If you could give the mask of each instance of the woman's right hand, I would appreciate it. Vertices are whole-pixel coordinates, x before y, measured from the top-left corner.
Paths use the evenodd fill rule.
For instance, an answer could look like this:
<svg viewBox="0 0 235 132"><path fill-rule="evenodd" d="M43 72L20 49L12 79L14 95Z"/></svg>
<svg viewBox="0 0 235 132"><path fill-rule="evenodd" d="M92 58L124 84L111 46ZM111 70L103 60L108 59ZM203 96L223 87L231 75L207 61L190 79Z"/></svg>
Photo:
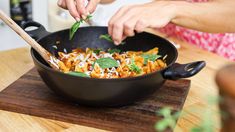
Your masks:
<svg viewBox="0 0 235 132"><path fill-rule="evenodd" d="M88 0L88 4L86 6L85 3L86 0L58 0L57 5L65 9L69 10L70 14L77 20L75 21L79 21L82 19L80 18L85 19L89 14L94 12L98 3L101 1L99 0Z"/></svg>

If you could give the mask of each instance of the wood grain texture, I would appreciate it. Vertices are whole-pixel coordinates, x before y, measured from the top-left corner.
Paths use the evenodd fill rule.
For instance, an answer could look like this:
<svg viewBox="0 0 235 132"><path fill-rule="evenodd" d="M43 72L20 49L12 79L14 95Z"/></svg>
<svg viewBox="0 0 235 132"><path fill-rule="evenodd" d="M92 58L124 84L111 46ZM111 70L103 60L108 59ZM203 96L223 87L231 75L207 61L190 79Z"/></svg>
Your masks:
<svg viewBox="0 0 235 132"><path fill-rule="evenodd" d="M35 69L33 69L0 93L0 109L10 111L31 115L73 123L107 130L116 131L154 131L154 123L161 118L156 116L156 111L163 107L167 106L173 108L174 111L179 111L181 110L187 95L189 88L190 84L190 80L167 81L161 89L157 91L152 95L148 97L144 100L136 102L133 105L116 108L96 108L80 106L79 104L72 103L63 99L52 92L47 87L43 82Z"/></svg>
<svg viewBox="0 0 235 132"><path fill-rule="evenodd" d="M194 126L199 124L203 118L203 113L196 113L191 108L200 108L204 109L206 108L210 109L215 112L217 111L217 107L211 106L207 104L206 97L211 96L217 96L217 87L214 80L217 70L231 62L217 55L203 50L197 47L182 41L175 38L169 37L165 35L152 30L148 30L151 32L167 38L172 41L176 43L181 45L181 48L177 51L179 51L179 57L177 62L181 63L185 63L193 61L201 60L205 60L207 64L205 68L198 74L190 79L191 81L191 87L185 103L183 109L183 111L187 113L187 116L181 116L178 121L177 125L174 131L179 132L185 131L186 132L190 130ZM59 121L21 114L10 112L0 110L0 131L9 132L17 132L21 131L28 132L42 131L49 132L56 132L61 131L76 132L80 131L84 132L103 131L103 130L85 126L63 122ZM29 51L29 47L0 52L0 88L1 90L5 88L17 79L28 71L33 67L33 63L30 56ZM215 120L216 131L220 131L219 116L215 114Z"/></svg>

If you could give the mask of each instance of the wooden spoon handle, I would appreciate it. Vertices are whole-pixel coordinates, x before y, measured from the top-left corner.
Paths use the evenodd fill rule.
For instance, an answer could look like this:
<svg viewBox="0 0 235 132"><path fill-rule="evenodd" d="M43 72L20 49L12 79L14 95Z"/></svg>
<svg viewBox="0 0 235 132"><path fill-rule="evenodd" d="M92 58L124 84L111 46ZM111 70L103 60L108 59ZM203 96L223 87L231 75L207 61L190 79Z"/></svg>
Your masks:
<svg viewBox="0 0 235 132"><path fill-rule="evenodd" d="M46 50L32 38L20 27L9 17L2 11L0 9L0 18L12 29L22 38L32 47L36 50L49 65L54 69L58 70L58 67L53 64L48 61L52 59L50 58L54 56L51 56L49 52Z"/></svg>

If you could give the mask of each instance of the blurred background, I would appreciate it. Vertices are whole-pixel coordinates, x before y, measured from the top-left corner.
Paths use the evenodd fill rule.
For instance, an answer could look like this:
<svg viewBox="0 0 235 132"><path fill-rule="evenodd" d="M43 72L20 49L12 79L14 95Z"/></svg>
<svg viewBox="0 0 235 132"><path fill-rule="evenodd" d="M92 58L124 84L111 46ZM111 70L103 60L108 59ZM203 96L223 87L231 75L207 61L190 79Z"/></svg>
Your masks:
<svg viewBox="0 0 235 132"><path fill-rule="evenodd" d="M16 22L20 25L26 21L33 20L38 22L45 26L48 31L52 32L68 28L76 21L69 15L68 11L62 9L57 6L57 0L0 0L0 9L6 13ZM109 19L121 6L130 4L134 4L150 2L152 0L113 0L115 1L109 0L104 0L104 3L98 5L98 6L92 17L91 24L94 26L103 26L107 25ZM0 51L12 49L20 47L26 46L26 43L15 33L0 20L0 35L1 39L0 46ZM88 26L86 23L81 26Z"/></svg>

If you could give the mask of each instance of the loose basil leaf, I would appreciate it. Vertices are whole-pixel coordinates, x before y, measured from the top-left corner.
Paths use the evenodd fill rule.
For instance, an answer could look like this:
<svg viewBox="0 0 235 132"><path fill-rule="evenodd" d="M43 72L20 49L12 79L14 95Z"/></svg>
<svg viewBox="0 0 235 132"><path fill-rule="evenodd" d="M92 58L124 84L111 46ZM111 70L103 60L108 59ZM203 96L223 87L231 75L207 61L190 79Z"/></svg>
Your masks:
<svg viewBox="0 0 235 132"><path fill-rule="evenodd" d="M131 62L132 63L128 65L129 69L132 71L137 72L135 73L140 74L142 72L140 68L135 64L134 59L132 59Z"/></svg>
<svg viewBox="0 0 235 132"><path fill-rule="evenodd" d="M102 50L103 49L96 49L92 51L96 54L99 54Z"/></svg>
<svg viewBox="0 0 235 132"><path fill-rule="evenodd" d="M161 55L151 54L143 54L142 56L144 59L144 64L146 65L148 61L149 60L154 62L156 60L161 57L163 57Z"/></svg>
<svg viewBox="0 0 235 132"><path fill-rule="evenodd" d="M109 53L111 54L116 53L120 53L122 51L119 49L109 49L108 52Z"/></svg>
<svg viewBox="0 0 235 132"><path fill-rule="evenodd" d="M102 39L104 39L110 42L113 42L112 37L110 35L106 34L102 35L101 34L99 38Z"/></svg>
<svg viewBox="0 0 235 132"><path fill-rule="evenodd" d="M115 67L118 67L119 65L117 61L111 58L107 57L108 58L101 58L96 60L95 63L96 63L103 69Z"/></svg>
<svg viewBox="0 0 235 132"><path fill-rule="evenodd" d="M155 128L156 130L162 132L160 131L165 131L166 129L171 128L173 130L176 124L177 118L179 117L180 113L180 112L173 113L171 109L167 107L163 107L165 108L160 109L157 113L158 116L162 116L163 119L162 119L155 124Z"/></svg>
<svg viewBox="0 0 235 132"><path fill-rule="evenodd" d="M168 122L164 120L161 121L160 121L155 125L155 129L160 132L164 131L165 130L169 127Z"/></svg>
<svg viewBox="0 0 235 132"><path fill-rule="evenodd" d="M79 21L74 23L70 30L69 39L71 40L76 32L80 26L80 24L84 22L85 20L85 22L89 20L92 16L90 15L88 15L86 19L82 19Z"/></svg>
<svg viewBox="0 0 235 132"><path fill-rule="evenodd" d="M80 77L91 77L86 74L82 72L70 72L67 74Z"/></svg>
<svg viewBox="0 0 235 132"><path fill-rule="evenodd" d="M105 35L100 35L99 39L100 37L100 39L104 39L108 41L109 42L113 43L113 41L112 37L108 34L103 34ZM122 45L126 43L124 42L119 43Z"/></svg>
<svg viewBox="0 0 235 132"><path fill-rule="evenodd" d="M77 22L75 22L71 28L70 30L69 39L71 40L78 29L80 27L81 21Z"/></svg>

